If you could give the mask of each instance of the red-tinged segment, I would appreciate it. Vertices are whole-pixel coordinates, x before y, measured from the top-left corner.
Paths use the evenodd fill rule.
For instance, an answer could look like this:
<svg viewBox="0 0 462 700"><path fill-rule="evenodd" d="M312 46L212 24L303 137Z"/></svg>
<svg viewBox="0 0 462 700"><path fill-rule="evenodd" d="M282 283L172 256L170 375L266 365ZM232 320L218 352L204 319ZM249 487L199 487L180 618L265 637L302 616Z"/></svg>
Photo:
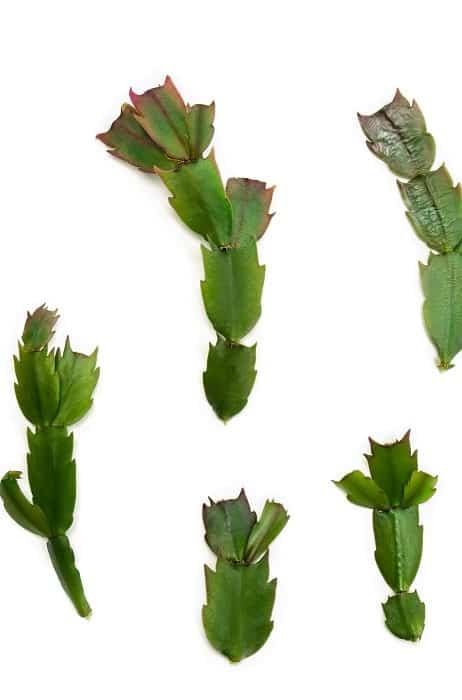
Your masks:
<svg viewBox="0 0 462 700"><path fill-rule="evenodd" d="M267 188L265 182L246 178L229 178L226 187L226 194L231 203L233 211L233 226L232 241L233 245L240 246L247 244L251 240L259 240L265 232L274 214L269 214L274 188Z"/></svg>
<svg viewBox="0 0 462 700"><path fill-rule="evenodd" d="M135 110L131 105L124 103L120 115L113 123L108 131L97 135L98 139L108 146L110 154L127 162L146 172L153 173L155 166L164 170L172 169L177 165L177 161L168 158L159 146L154 143L135 118Z"/></svg>
<svg viewBox="0 0 462 700"><path fill-rule="evenodd" d="M171 79L167 77L163 85L149 90L139 96L130 88L130 97L135 107L134 117L156 144L171 158L183 161L189 160L191 153L187 123L187 113L185 104Z"/></svg>
<svg viewBox="0 0 462 700"><path fill-rule="evenodd" d="M400 177L411 179L417 175L427 173L432 166L435 156L435 144L433 138L427 131L423 115L415 100L411 103L397 90L393 100L376 112L370 115L364 115L358 114L360 125L367 138L366 144L373 154L385 162L392 171Z"/></svg>
<svg viewBox="0 0 462 700"><path fill-rule="evenodd" d="M49 343L54 334L54 327L59 317L56 310L49 310L44 304L35 310L31 315L28 311L22 337L23 345L25 351L40 351Z"/></svg>

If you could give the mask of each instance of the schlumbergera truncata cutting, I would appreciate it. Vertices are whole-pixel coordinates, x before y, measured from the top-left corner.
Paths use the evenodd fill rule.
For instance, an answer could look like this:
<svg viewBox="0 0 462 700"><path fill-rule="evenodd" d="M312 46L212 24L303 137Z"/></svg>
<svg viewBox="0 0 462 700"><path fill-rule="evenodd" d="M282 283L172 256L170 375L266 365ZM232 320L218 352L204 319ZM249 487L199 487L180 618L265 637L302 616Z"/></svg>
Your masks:
<svg viewBox="0 0 462 700"><path fill-rule="evenodd" d="M88 617L91 612L75 562L75 557L66 533L72 525L76 498L76 464L73 458L73 434L68 432L68 428L82 419L93 405L92 395L99 377L99 370L96 366L97 350L88 356L72 350L68 337L63 351L48 348L58 316L43 305L32 314L28 314L17 355L14 359L16 378L15 390L18 403L23 415L35 427L27 432L29 452L27 456L27 472L32 498L32 503L23 493L19 485L21 471L9 471L0 482L0 493L5 509L14 521L27 530L46 539L49 555L61 584L81 617Z"/></svg>
<svg viewBox="0 0 462 700"><path fill-rule="evenodd" d="M462 195L460 185L454 186L452 179L444 164L435 170L431 170L435 157L435 144L432 135L428 133L423 115L415 101L411 105L398 90L392 102L370 116L358 115L361 127L368 140L367 145L372 153L387 164L391 171L401 178L397 184L407 210L406 214L416 234L431 249L427 264L420 263L421 282L425 299L423 307L424 322L429 336L438 353L440 370L451 368L453 359L462 348Z"/></svg>
<svg viewBox="0 0 462 700"><path fill-rule="evenodd" d="M259 519L251 509L243 489L237 498L213 502L210 498L210 505L203 505L203 519L206 533L205 538L208 545L217 557L215 571L205 565L207 602L202 611L203 624L208 640L216 650L233 662L237 662L257 652L265 643L274 627L271 618L276 592L276 579L269 581L269 547L285 526L289 518L288 513L280 503L267 500Z"/></svg>
<svg viewBox="0 0 462 700"><path fill-rule="evenodd" d="M349 502L373 510L373 527L376 547L375 560L383 577L395 594L389 597L383 607L387 627L396 636L409 641L417 641L422 635L425 622L425 608L416 591L409 591L418 571L422 555L423 539L423 528L419 522L419 505L427 501L434 495L437 478L418 469L417 452L411 452L409 431L400 440L390 444L380 444L370 439L371 454L366 456L371 477L365 476L359 469L351 472L335 484L345 492Z"/></svg>
<svg viewBox="0 0 462 700"><path fill-rule="evenodd" d="M130 91L131 104L123 104L120 115L106 133L99 134L98 138L109 147L111 154L161 179L171 194L169 202L183 222L203 239L202 252L205 278L200 285L207 315L217 334L215 345L210 344L203 383L207 399L219 417L225 421L240 412L245 406L255 381L256 344L250 347L241 342L257 323L261 313L261 299L266 267L259 264L257 246L271 219L269 211L273 190L260 181L246 178L230 178L224 188L212 149L205 155L213 137L214 105L187 105L168 76L163 84L140 94Z"/></svg>

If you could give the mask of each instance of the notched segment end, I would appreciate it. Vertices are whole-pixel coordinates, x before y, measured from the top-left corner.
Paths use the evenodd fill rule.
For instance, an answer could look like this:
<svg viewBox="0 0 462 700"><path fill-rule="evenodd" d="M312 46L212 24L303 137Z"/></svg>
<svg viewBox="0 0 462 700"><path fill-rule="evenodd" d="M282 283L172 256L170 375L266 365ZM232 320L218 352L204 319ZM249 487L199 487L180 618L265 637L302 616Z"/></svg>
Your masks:
<svg viewBox="0 0 462 700"><path fill-rule="evenodd" d="M245 560L247 564L251 564L255 562L268 551L270 545L285 527L290 517L287 511L282 504L275 501L267 500L261 515L258 521L254 526L250 534L245 553Z"/></svg>
<svg viewBox="0 0 462 700"><path fill-rule="evenodd" d="M435 156L435 146L433 138L427 131L424 118L416 102L411 103L397 90L392 101L371 115L358 114L359 123L367 139L367 144L372 153L385 162L392 171L399 176L408 179L429 171L432 166Z"/></svg>
<svg viewBox="0 0 462 700"><path fill-rule="evenodd" d="M27 312L27 317L22 336L23 347L27 351L40 351L49 343L54 334L54 327L59 317L56 310L49 310L44 303L32 313Z"/></svg>

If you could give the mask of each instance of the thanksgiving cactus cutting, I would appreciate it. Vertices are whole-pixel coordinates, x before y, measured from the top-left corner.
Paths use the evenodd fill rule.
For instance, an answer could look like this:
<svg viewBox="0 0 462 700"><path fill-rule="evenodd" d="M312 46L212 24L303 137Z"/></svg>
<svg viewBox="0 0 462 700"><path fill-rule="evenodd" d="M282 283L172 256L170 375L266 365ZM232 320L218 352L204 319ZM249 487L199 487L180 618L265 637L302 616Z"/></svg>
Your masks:
<svg viewBox="0 0 462 700"><path fill-rule="evenodd" d="M287 523L289 517L282 505L273 501L267 501L259 520L251 510L243 489L237 498L203 505L203 517L206 533L206 542L218 558L215 571L205 566L207 601L202 614L206 635L213 647L233 662L237 662L257 652L267 640L273 628L271 617L275 598L276 579L269 581L269 569L268 548Z"/></svg>
<svg viewBox="0 0 462 700"><path fill-rule="evenodd" d="M455 186L444 164L435 170L431 170L435 156L435 146L433 138L427 131L424 118L416 102L409 103L398 90L392 102L370 116L358 115L361 126L367 138L367 144L372 153L385 162L399 178L398 187L407 210L406 214L416 234L432 250L426 265L420 264L421 281L425 299L423 309L424 322L429 336L437 351L441 370L450 368L453 359L462 348L462 199L460 185Z"/></svg>
<svg viewBox="0 0 462 700"><path fill-rule="evenodd" d="M376 547L375 559L382 576L394 592L383 606L386 625L393 634L405 640L414 641L419 640L423 632L425 620L425 608L416 591L409 591L417 573L421 561L423 540L423 529L419 522L419 505L429 500L434 495L437 478L417 469L417 452L411 452L409 431L402 439L392 444L380 444L370 439L371 454L366 456L371 477L357 470L348 474L340 481L334 483L346 493L348 500L357 505L373 509L373 527Z"/></svg>
<svg viewBox="0 0 462 700"><path fill-rule="evenodd" d="M169 202L183 223L202 238L202 256L204 268L204 279L201 283L202 296L208 318L216 332L216 344L210 344L203 383L207 399L219 417L225 421L240 412L245 406L255 381L256 346L245 346L241 341L253 328L260 317L265 268L259 264L257 244L273 216L269 212L273 190L260 181L246 178L231 178L224 187L212 149L205 155L213 136L214 105L187 105L168 76L163 84L140 94L130 91L131 104L122 105L121 113L107 132L98 135L111 154L161 179L170 193Z"/></svg>
<svg viewBox="0 0 462 700"><path fill-rule="evenodd" d="M61 584L81 617L88 617L92 611L84 592L79 572L75 565L74 554L66 533L72 525L76 496L76 465L73 456L73 435L67 428L82 419L92 405L92 395L98 380L99 370L96 366L97 350L90 357L74 351L67 338L63 352L48 348L57 318L56 313L42 306L32 314L28 314L17 355L14 359L16 378L15 391L20 410L34 428L27 431L28 448L27 470L32 502L24 494L19 485L21 471L9 471L0 482L0 493L6 512L23 528L46 539L49 555Z"/></svg>

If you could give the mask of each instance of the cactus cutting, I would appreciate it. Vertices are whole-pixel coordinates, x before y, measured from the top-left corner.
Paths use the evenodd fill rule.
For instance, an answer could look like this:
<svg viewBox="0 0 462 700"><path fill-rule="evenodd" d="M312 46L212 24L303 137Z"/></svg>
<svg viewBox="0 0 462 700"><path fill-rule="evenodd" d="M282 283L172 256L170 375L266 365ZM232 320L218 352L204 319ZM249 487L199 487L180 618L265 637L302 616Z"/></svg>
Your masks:
<svg viewBox="0 0 462 700"><path fill-rule="evenodd" d="M15 393L21 412L35 429L27 431L29 452L27 456L27 472L32 498L31 502L19 487L20 471L9 471L0 482L0 493L6 512L23 528L46 539L49 555L61 584L80 616L89 617L91 609L85 595L79 572L75 565L75 557L66 533L72 525L76 496L76 464L73 458L73 435L67 429L84 417L92 405L92 395L99 377L99 370L96 366L97 350L89 356L73 351L68 338L63 351L48 348L57 318L56 313L42 306L32 314L28 314L17 355L14 359L16 376Z"/></svg>
<svg viewBox="0 0 462 700"><path fill-rule="evenodd" d="M435 157L435 144L432 136L428 133L423 115L416 102L409 103L398 90L392 102L370 116L358 115L361 127L367 138L367 145L373 154L386 163L393 173L399 176L398 187L407 210L406 214L416 234L431 250L427 264L420 263L420 274L424 297L423 313L426 330L438 354L438 367L443 370L452 367L452 361L462 348L462 197L460 185L454 186L452 179L444 164L435 170L431 170Z"/></svg>
<svg viewBox="0 0 462 700"><path fill-rule="evenodd" d="M434 495L437 478L417 469L417 452L411 452L409 431L401 440L391 444L380 444L370 439L371 454L366 456L371 477L365 476L359 469L351 472L335 484L346 493L348 500L354 504L373 510L373 526L375 541L375 560L383 577L394 593L383 605L386 626L396 636L409 641L417 641L422 635L425 622L425 608L416 591L409 591L417 573L421 561L423 541L423 528L419 522L419 505L427 501Z"/></svg>
<svg viewBox="0 0 462 700"><path fill-rule="evenodd" d="M282 505L273 501L267 501L259 519L250 507L243 489L237 498L215 502L203 506L203 517L206 533L205 538L208 545L217 557L216 570L205 567L207 602L203 609L202 617L207 638L214 648L233 662L238 662L258 651L268 639L273 627L271 617L276 593L276 579L269 581L269 567L268 548L286 525L289 517Z"/></svg>
<svg viewBox="0 0 462 700"><path fill-rule="evenodd" d="M183 223L200 236L205 277L201 284L202 297L207 315L216 333L216 344L210 344L203 382L206 397L220 419L226 421L241 411L246 405L255 381L256 345L248 346L240 342L253 329L261 314L261 299L266 267L259 265L257 243L266 230L272 216L269 212L273 190L260 181L246 178L231 178L224 187L212 149L205 155L214 134L214 104L186 105L169 76L163 84L140 94L130 91L131 104L124 104L118 117L107 132L97 135L112 155L160 178L170 193L169 202Z"/></svg>

